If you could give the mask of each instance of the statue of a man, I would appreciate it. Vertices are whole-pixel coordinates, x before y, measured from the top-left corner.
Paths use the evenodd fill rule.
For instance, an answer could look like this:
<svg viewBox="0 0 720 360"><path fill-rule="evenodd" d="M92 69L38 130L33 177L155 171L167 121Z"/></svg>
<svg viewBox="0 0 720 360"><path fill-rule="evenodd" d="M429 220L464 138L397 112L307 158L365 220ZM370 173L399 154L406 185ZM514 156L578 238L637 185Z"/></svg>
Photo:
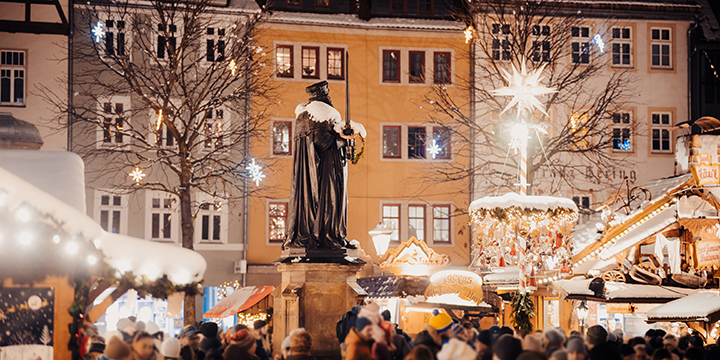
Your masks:
<svg viewBox="0 0 720 360"><path fill-rule="evenodd" d="M285 241L282 248L337 249L352 247L347 240L347 202L346 179L347 135L343 135L344 123L339 112L333 108L329 93L328 82L322 81L306 88L310 102L300 104L296 109L292 180ZM354 126L362 126L353 122Z"/></svg>

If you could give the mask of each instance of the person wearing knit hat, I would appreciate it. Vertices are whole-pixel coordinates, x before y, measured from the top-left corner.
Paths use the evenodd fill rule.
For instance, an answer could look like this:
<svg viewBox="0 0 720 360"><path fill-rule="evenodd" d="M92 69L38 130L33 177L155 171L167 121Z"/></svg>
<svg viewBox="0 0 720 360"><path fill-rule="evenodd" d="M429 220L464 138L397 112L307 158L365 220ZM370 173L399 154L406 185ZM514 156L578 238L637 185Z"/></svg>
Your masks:
<svg viewBox="0 0 720 360"><path fill-rule="evenodd" d="M345 360L372 360L372 345L373 323L369 318L363 317L357 317L356 324L350 331L345 338L346 352L346 356Z"/></svg>
<svg viewBox="0 0 720 360"><path fill-rule="evenodd" d="M608 341L608 333L602 325L595 325L588 328L586 335L586 341L589 349L588 358L592 360L621 360L622 358L618 350L616 343Z"/></svg>
<svg viewBox="0 0 720 360"><path fill-rule="evenodd" d="M230 344L237 345L241 349L246 351L251 354L255 354L256 340L255 338L248 330L244 329L233 334L229 340Z"/></svg>
<svg viewBox="0 0 720 360"><path fill-rule="evenodd" d="M503 334L505 335L500 336L496 342L493 346L493 352L494 350L493 359L496 360L516 360L518 356L523 352L521 340L514 337L508 334Z"/></svg>
<svg viewBox="0 0 720 360"><path fill-rule="evenodd" d="M419 344L427 346L433 353L435 357L440 350L444 340L448 339L447 332L452 326L452 319L448 314L439 312L437 309L432 309L432 316L424 327L424 330L417 334L413 342L417 345Z"/></svg>
<svg viewBox="0 0 720 360"><path fill-rule="evenodd" d="M550 355L549 360L568 360L568 355L566 350L562 349L557 349L559 350L554 351L552 355Z"/></svg>
<svg viewBox="0 0 720 360"><path fill-rule="evenodd" d="M282 358L287 359L287 358L290 354L291 343L291 339L292 335L296 333L301 331L305 331L305 329L303 328L299 328L291 330L287 337L282 341L281 346L281 350Z"/></svg>
<svg viewBox="0 0 720 360"><path fill-rule="evenodd" d="M316 360L312 355L311 357L312 337L307 331L303 330L293 333L290 337L290 348L289 355L285 360Z"/></svg>
<svg viewBox="0 0 720 360"><path fill-rule="evenodd" d="M164 340L162 344L160 349L160 353L163 357L163 359L180 359L181 344L179 340L175 338L170 338L165 340Z"/></svg>
<svg viewBox="0 0 720 360"><path fill-rule="evenodd" d="M452 318L448 314L440 312L436 309L433 309L432 316L428 322L428 324L432 327L439 333L443 332L450 329L453 323Z"/></svg>
<svg viewBox="0 0 720 360"><path fill-rule="evenodd" d="M268 323L263 320L258 320L253 323L253 328L258 336L257 343L256 355L262 360L270 360L271 350L271 345L270 341L268 337Z"/></svg>
<svg viewBox="0 0 720 360"><path fill-rule="evenodd" d="M460 336L452 336L450 340L443 345L436 357L437 360L475 360L477 354L467 342ZM457 330L463 330L462 326L456 324ZM462 331L458 331L459 335Z"/></svg>
<svg viewBox="0 0 720 360"><path fill-rule="evenodd" d="M111 360L130 360L132 355L132 350L130 346L119 337L115 336L111 336L105 348L104 353L105 357Z"/></svg>

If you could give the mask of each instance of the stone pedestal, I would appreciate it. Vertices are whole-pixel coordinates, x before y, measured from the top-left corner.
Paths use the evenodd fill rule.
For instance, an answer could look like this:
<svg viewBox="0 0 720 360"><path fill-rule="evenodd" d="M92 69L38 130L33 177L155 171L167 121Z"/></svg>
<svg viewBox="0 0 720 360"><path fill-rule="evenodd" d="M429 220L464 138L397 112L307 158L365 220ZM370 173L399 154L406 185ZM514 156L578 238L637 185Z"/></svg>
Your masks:
<svg viewBox="0 0 720 360"><path fill-rule="evenodd" d="M274 291L273 341L274 349L279 352L281 348L281 343L291 330L301 327L305 328L312 336L312 355L320 359L340 359L340 349L336 334L336 324L343 314L356 305L361 304L366 294L356 282L356 274L363 264L362 262L349 264L306 262L282 262L275 264L282 275L281 285Z"/></svg>

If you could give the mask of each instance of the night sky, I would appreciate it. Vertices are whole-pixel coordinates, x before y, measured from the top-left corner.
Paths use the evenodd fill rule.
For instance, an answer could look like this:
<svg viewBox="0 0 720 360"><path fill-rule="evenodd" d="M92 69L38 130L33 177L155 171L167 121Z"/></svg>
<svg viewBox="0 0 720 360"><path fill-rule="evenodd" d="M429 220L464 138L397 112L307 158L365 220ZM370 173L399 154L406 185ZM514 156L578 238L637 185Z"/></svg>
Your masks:
<svg viewBox="0 0 720 360"><path fill-rule="evenodd" d="M37 344L52 346L53 332L54 297L54 289L50 288L0 288L0 346Z"/></svg>

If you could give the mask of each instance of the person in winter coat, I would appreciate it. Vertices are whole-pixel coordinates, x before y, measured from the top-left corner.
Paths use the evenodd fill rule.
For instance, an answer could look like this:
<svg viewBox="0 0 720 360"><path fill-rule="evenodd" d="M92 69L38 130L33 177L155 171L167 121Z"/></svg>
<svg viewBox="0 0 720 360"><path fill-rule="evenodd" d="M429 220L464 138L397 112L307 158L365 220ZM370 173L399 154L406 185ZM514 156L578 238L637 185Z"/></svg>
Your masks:
<svg viewBox="0 0 720 360"><path fill-rule="evenodd" d="M589 327L586 333L586 342L589 349L588 356L589 360L622 360L622 358L615 343L608 342L608 332L600 324Z"/></svg>
<svg viewBox="0 0 720 360"><path fill-rule="evenodd" d="M132 350L131 346L124 341L121 336L114 336L110 337L104 351L104 356L111 360L132 360Z"/></svg>
<svg viewBox="0 0 720 360"><path fill-rule="evenodd" d="M257 346L256 338L246 329L243 329L238 331L228 339L230 344L225 350L223 357L227 360L260 360L255 354Z"/></svg>
<svg viewBox="0 0 720 360"><path fill-rule="evenodd" d="M457 324L453 324L449 334L450 339L445 343L437 354L437 360L475 360L477 353L467 342L463 327Z"/></svg>
<svg viewBox="0 0 720 360"><path fill-rule="evenodd" d="M182 347L179 340L175 338L168 338L162 342L160 349L160 353L162 356L163 360L175 360L180 359L180 352Z"/></svg>
<svg viewBox="0 0 720 360"><path fill-rule="evenodd" d="M416 345L411 351L403 360L436 360L431 350L427 347L423 345Z"/></svg>
<svg viewBox="0 0 720 360"><path fill-rule="evenodd" d="M396 349L395 348L392 341L393 339L394 328L392 324L388 321L383 320L380 324L380 328L382 329L384 336L379 340L374 342L372 349L372 360L392 360L394 354Z"/></svg>
<svg viewBox="0 0 720 360"><path fill-rule="evenodd" d="M493 346L493 360L516 360L522 352L522 341L508 334L502 334L498 339Z"/></svg>
<svg viewBox="0 0 720 360"><path fill-rule="evenodd" d="M219 328L217 324L213 322L205 322L199 326L198 330L203 336L202 340L200 340L198 348L205 354L205 360L222 360L222 350L221 352L222 343L218 334Z"/></svg>
<svg viewBox="0 0 720 360"><path fill-rule="evenodd" d="M258 320L253 323L253 328L260 338L257 341L257 347L255 355L256 355L262 360L270 360L271 348L271 344L267 338L268 334L268 329L267 322L262 320Z"/></svg>
<svg viewBox="0 0 720 360"><path fill-rule="evenodd" d="M158 360L159 356L155 350L155 344L154 346L153 336L144 331L140 331L135 334L131 345L133 354L133 360Z"/></svg>
<svg viewBox="0 0 720 360"><path fill-rule="evenodd" d="M417 335L414 341L415 345L425 345L432 351L434 356L439 352L444 341L448 340L448 332L450 331L453 324L452 319L448 314L439 312L436 308L432 311L433 315L424 327L424 330Z"/></svg>
<svg viewBox="0 0 720 360"><path fill-rule="evenodd" d="M290 345L289 354L286 358L286 360L315 360L315 358L311 355L312 337L307 331L303 330L293 333L290 337Z"/></svg>
<svg viewBox="0 0 720 360"><path fill-rule="evenodd" d="M367 318L361 317L356 320L356 325L347 335L345 339L346 349L346 356L345 360L372 360L371 350L372 348L373 342L372 338L373 332L372 322Z"/></svg>

